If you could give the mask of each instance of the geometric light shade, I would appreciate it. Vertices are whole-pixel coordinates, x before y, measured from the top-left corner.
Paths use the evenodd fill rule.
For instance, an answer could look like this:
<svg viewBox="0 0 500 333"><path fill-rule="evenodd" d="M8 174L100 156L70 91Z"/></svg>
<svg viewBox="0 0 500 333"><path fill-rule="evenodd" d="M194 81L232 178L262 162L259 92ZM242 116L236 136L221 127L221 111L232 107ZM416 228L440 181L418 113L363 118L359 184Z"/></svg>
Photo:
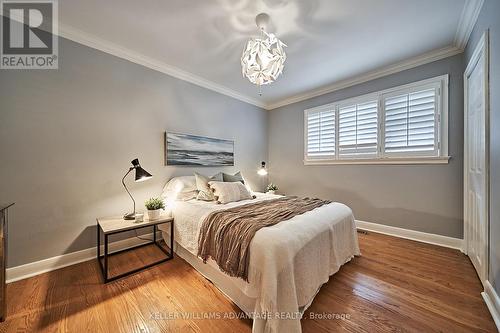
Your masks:
<svg viewBox="0 0 500 333"><path fill-rule="evenodd" d="M262 38L253 38L247 42L241 58L242 72L243 76L248 78L250 82L259 86L268 84L274 82L282 72L284 67L284 63L286 59L286 54L284 50L285 44L278 39L274 34L263 31Z"/></svg>

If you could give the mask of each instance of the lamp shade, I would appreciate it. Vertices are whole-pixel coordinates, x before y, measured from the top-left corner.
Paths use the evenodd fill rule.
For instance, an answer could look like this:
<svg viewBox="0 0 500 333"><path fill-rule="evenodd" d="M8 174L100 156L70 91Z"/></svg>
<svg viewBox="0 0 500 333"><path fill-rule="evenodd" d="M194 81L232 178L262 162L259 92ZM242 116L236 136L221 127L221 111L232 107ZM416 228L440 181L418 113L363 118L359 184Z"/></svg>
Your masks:
<svg viewBox="0 0 500 333"><path fill-rule="evenodd" d="M261 176L265 176L269 173L268 172L266 168L266 164L263 160L261 163L261 167L258 171L258 174Z"/></svg>
<svg viewBox="0 0 500 333"><path fill-rule="evenodd" d="M139 162L138 159L134 159L131 163L132 163L133 167L135 170L135 181L138 182L139 182L152 178L152 175L141 167Z"/></svg>
<svg viewBox="0 0 500 333"><path fill-rule="evenodd" d="M136 170L135 177L135 181L138 182L146 180L153 177L153 176L141 167L140 166L135 169Z"/></svg>

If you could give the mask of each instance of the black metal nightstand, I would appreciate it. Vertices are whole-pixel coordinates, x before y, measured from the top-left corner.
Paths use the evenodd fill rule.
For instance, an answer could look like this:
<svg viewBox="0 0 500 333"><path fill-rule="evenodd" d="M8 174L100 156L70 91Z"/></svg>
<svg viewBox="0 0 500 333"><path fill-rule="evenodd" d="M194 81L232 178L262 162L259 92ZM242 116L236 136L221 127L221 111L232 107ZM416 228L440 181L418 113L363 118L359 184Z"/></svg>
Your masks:
<svg viewBox="0 0 500 333"><path fill-rule="evenodd" d="M105 283L121 278L166 261L170 260L174 258L173 248L174 240L174 221L172 217L160 217L159 219L150 221L146 220L143 222L137 222L129 220L125 220L121 217L114 217L110 218L97 218L97 258L103 277ZM163 252L167 255L167 257L144 266L115 276L109 277L108 268L108 257L120 253L140 247L146 246L154 243ZM153 226L153 239L152 241L117 251L109 253L108 249L109 243L109 236L112 235L128 231L141 229ZM170 223L170 251L168 251L159 244L156 237L158 224ZM101 232L104 236L104 252L101 256Z"/></svg>

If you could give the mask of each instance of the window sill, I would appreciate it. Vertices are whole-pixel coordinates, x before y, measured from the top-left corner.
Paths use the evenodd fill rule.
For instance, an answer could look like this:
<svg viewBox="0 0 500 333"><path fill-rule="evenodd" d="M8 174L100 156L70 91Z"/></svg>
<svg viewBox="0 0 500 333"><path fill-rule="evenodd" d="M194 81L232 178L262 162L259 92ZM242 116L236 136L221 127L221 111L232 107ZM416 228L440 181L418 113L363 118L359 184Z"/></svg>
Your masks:
<svg viewBox="0 0 500 333"><path fill-rule="evenodd" d="M448 164L451 157L447 156L445 157L422 157L400 158L392 158L370 159L355 159L333 160L304 160L304 165L371 165L376 165L380 164L387 165L405 165L440 164Z"/></svg>

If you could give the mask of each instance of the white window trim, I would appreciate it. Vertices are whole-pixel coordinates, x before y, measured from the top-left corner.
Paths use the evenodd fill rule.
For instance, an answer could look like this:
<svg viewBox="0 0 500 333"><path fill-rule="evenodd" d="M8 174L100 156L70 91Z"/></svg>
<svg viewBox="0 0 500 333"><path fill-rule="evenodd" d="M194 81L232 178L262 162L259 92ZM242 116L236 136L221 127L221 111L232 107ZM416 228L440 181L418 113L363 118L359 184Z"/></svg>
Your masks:
<svg viewBox="0 0 500 333"><path fill-rule="evenodd" d="M372 159L366 158L348 159L336 160L332 159L314 160L305 160L303 165L352 165L356 164L365 165L373 165L377 164L390 165L406 165L410 164L414 165L423 164L448 164L451 157L448 156L444 157L412 157L398 158L394 157L390 158L380 158Z"/></svg>
<svg viewBox="0 0 500 333"><path fill-rule="evenodd" d="M448 164L451 157L448 154L448 106L449 74L435 77L391 88L384 90L355 97L319 106L304 110L304 165L330 165L353 164ZM382 101L384 96L405 90L409 90L426 85L438 85L439 91L437 102L439 109L436 140L439 146L437 147L439 154L438 156L420 156L415 155L409 156L391 154L391 156L385 156L383 147L385 139L383 134L384 128L384 108ZM378 157L374 158L365 158L339 159L338 144L338 109L343 105L363 102L369 100L377 99L379 103L378 114L378 146L379 148ZM307 156L307 115L312 112L316 112L335 109L336 115L335 129L336 137L336 147L334 158L314 157Z"/></svg>

